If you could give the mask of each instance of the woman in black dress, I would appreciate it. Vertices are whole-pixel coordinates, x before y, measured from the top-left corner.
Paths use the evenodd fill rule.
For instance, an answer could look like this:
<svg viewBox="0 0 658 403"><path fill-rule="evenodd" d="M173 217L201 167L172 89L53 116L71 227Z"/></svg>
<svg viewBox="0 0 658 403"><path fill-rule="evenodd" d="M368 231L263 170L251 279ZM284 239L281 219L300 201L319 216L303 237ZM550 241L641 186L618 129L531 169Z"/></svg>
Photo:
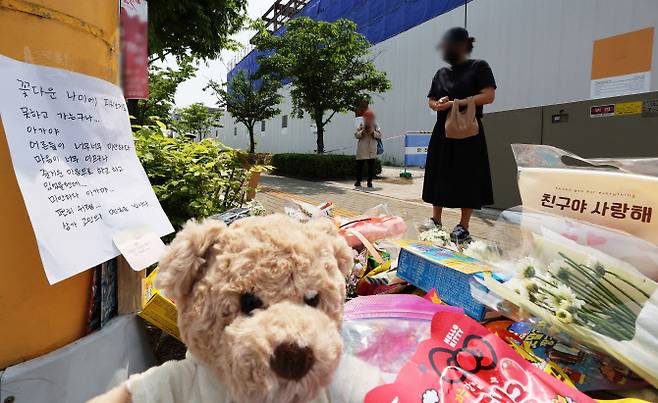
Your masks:
<svg viewBox="0 0 658 403"><path fill-rule="evenodd" d="M450 66L442 68L434 76L428 96L430 108L437 112L437 121L430 141L426 163L423 193L423 200L433 205L433 216L428 224L441 227L442 208L460 208L462 213L460 224L455 227L451 234L453 241L461 243L470 240L469 223L474 209L480 209L485 205L493 204L493 193L486 141L481 119L483 115L483 105L491 104L495 98L496 83L491 69L486 61L469 59L474 40L465 28L452 28L445 33L439 47L442 52L443 58ZM460 101L458 106L465 106L468 97L473 97L477 108L476 118L480 129L478 135L464 139L448 139L445 135L445 122L456 98Z"/></svg>

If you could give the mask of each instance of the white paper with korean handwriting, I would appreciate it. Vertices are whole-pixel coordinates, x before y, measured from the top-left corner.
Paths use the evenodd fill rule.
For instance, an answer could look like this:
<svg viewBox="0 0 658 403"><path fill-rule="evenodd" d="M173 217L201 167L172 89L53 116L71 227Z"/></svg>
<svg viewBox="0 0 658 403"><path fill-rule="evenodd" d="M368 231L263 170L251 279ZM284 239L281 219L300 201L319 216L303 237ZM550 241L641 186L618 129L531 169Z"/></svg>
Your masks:
<svg viewBox="0 0 658 403"><path fill-rule="evenodd" d="M49 282L54 284L119 255L119 251L113 243L113 235L118 232L140 226L150 226L160 237L174 231L154 193L136 154L126 105L120 88L104 80L64 70L24 63L0 55L0 115L8 141L12 162L34 231L43 265Z"/></svg>

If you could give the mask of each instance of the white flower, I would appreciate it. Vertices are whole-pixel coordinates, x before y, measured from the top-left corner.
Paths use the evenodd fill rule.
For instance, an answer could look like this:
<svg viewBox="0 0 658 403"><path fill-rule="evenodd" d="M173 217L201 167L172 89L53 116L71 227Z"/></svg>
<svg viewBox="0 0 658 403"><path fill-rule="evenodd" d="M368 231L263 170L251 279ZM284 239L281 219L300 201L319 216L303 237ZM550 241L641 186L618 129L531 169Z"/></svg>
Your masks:
<svg viewBox="0 0 658 403"><path fill-rule="evenodd" d="M464 249L462 253L467 256L476 259L484 261L490 261L492 249L489 244L481 240L477 240L472 242Z"/></svg>
<svg viewBox="0 0 658 403"><path fill-rule="evenodd" d="M517 268L516 277L520 279L530 279L535 277L540 273L540 269L539 262L533 257L528 256L523 258L518 261Z"/></svg>
<svg viewBox="0 0 658 403"><path fill-rule="evenodd" d="M559 321L565 324L569 324L573 322L573 315L568 311L564 309L558 309L555 314L555 315Z"/></svg>
<svg viewBox="0 0 658 403"><path fill-rule="evenodd" d="M568 265L561 260L555 260L549 264L548 269L549 274L551 275L552 279L558 282L568 282L573 273L570 272Z"/></svg>
<svg viewBox="0 0 658 403"><path fill-rule="evenodd" d="M423 232L419 234L419 240L429 242L431 242L440 246L447 246L451 243L450 234L443 230L438 228L434 228Z"/></svg>
<svg viewBox="0 0 658 403"><path fill-rule="evenodd" d="M495 244L479 240L469 243L462 253L467 256L486 262L495 262L500 263L502 256L502 252L499 246Z"/></svg>
<svg viewBox="0 0 658 403"><path fill-rule="evenodd" d="M563 284L559 284L556 289L556 295L559 299L559 305L560 307L569 311L578 310L584 306L584 301L577 298L577 294L569 287Z"/></svg>
<svg viewBox="0 0 658 403"><path fill-rule="evenodd" d="M250 201L245 204L245 208L251 209L250 210L250 212L252 216L263 216L267 213L263 205L259 202L255 200L251 200L253 201Z"/></svg>
<svg viewBox="0 0 658 403"><path fill-rule="evenodd" d="M605 267L599 260L592 257L589 257L586 262L585 265L595 272L595 276L600 278L604 277L607 271L606 271Z"/></svg>
<svg viewBox="0 0 658 403"><path fill-rule="evenodd" d="M545 301L549 306L555 310L560 310L560 309L572 312L579 310L584 306L585 302L582 300L577 298L577 295L571 288L564 284L560 284L555 287L548 288L544 291L546 292Z"/></svg>

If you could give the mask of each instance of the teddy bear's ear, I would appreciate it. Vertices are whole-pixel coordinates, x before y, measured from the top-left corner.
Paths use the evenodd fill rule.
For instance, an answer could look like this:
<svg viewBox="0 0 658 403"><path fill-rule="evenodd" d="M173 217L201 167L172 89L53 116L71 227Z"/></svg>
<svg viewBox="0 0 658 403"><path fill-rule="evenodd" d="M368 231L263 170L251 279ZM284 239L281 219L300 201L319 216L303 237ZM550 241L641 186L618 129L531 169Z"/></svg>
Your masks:
<svg viewBox="0 0 658 403"><path fill-rule="evenodd" d="M163 289L170 296L177 300L182 300L190 294L195 283L202 278L209 253L221 235L228 230L226 225L220 221L210 220L200 223L192 220L185 225L168 247L159 264L160 270L157 281L157 286Z"/></svg>

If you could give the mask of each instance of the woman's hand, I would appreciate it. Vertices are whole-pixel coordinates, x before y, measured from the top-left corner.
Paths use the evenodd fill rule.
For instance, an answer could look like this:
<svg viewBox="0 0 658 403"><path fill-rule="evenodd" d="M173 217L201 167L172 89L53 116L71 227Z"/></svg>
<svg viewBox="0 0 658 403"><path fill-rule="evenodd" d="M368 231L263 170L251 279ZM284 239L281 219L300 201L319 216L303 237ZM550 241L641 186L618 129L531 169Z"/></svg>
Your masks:
<svg viewBox="0 0 658 403"><path fill-rule="evenodd" d="M437 102L437 111L444 111L452 108L454 102L453 101L445 100L444 102L438 101Z"/></svg>
<svg viewBox="0 0 658 403"><path fill-rule="evenodd" d="M444 111L451 108L453 103L447 96L441 98L441 99L437 101L436 99L430 98L429 103L429 107L433 110L438 112L440 111Z"/></svg>

